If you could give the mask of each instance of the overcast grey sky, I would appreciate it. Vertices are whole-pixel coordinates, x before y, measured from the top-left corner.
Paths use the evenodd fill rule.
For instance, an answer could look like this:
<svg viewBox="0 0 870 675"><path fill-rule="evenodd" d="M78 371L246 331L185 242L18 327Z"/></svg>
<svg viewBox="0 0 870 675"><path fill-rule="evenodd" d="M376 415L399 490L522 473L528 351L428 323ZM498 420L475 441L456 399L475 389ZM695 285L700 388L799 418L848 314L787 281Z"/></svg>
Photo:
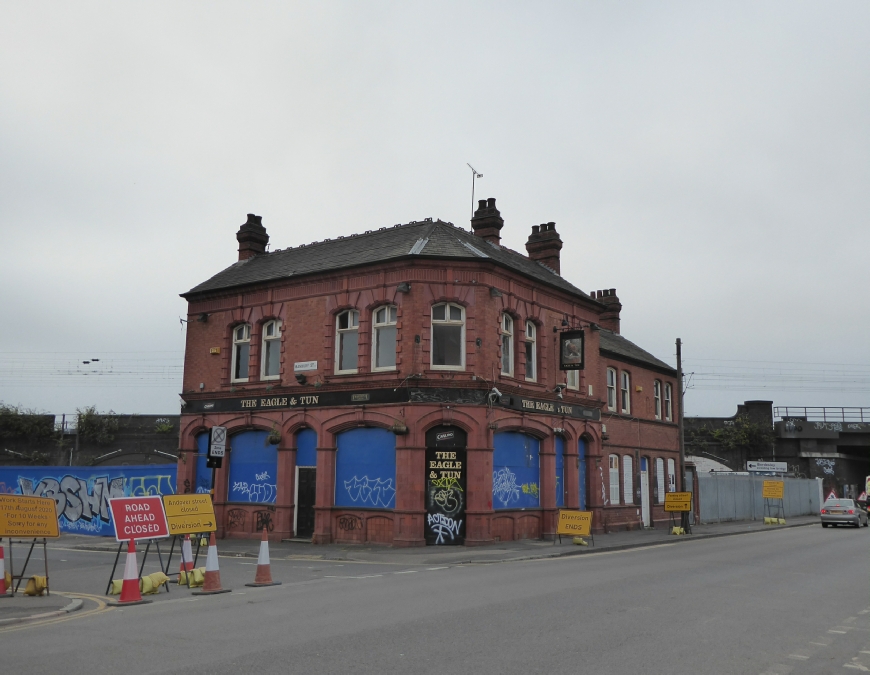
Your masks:
<svg viewBox="0 0 870 675"><path fill-rule="evenodd" d="M745 399L773 399L777 405L870 406L868 283L870 143L870 2L854 2L257 2L3 2L0 6L0 295L6 320L0 343L0 401L60 413L91 404L121 412L177 413L185 303L177 296L236 260L235 233L249 211L263 216L274 249L430 217L469 226L471 164L484 173L476 196L497 198L505 222L503 243L522 252L531 225L554 220L563 240L563 276L584 290L615 287L623 303L623 335L672 364L675 337L683 338L686 370L696 373L686 399L687 414L729 415Z"/></svg>

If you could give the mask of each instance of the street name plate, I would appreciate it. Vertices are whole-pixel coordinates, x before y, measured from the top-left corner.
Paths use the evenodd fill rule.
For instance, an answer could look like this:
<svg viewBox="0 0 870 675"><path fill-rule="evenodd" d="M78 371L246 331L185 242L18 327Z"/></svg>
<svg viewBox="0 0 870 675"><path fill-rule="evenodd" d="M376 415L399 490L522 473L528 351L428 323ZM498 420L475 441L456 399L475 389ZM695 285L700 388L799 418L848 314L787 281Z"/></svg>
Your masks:
<svg viewBox="0 0 870 675"><path fill-rule="evenodd" d="M764 480L762 488L762 494L763 498L772 499L784 499L784 481L778 481Z"/></svg>
<svg viewBox="0 0 870 675"><path fill-rule="evenodd" d="M56 538L60 536L55 500L47 497L24 496L20 495L0 494L0 537L23 537L30 538L45 537Z"/></svg>
<svg viewBox="0 0 870 675"><path fill-rule="evenodd" d="M560 509L558 515L557 530L556 535L590 536L591 532L592 512L577 511Z"/></svg>
<svg viewBox="0 0 870 675"><path fill-rule="evenodd" d="M123 541L160 538L169 537L169 532L162 500L160 496L142 496L140 497L127 497L110 499L109 503L116 534L116 540Z"/></svg>
<svg viewBox="0 0 870 675"><path fill-rule="evenodd" d="M163 499L170 535L176 535L210 532L216 531L216 520L211 499L208 494L189 494L185 495L164 495Z"/></svg>
<svg viewBox="0 0 870 675"><path fill-rule="evenodd" d="M669 492L665 494L665 503L664 508L665 512L690 512L692 509L692 492Z"/></svg>

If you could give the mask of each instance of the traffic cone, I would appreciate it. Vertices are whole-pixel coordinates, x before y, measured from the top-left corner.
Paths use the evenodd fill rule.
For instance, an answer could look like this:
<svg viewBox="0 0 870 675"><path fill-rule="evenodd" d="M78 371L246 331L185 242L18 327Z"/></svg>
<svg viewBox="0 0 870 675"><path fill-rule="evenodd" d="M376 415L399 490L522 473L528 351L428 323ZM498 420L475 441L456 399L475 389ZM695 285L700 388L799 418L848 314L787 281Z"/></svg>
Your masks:
<svg viewBox="0 0 870 675"><path fill-rule="evenodd" d="M0 597L13 597L10 595L8 595L8 590L6 586L5 559L4 556L4 549L2 545L2 540L0 540Z"/></svg>
<svg viewBox="0 0 870 675"><path fill-rule="evenodd" d="M276 585L280 585L282 582L274 582L271 577L267 528L264 526L258 557L257 569L254 582L245 584L247 586L255 587Z"/></svg>
<svg viewBox="0 0 870 675"><path fill-rule="evenodd" d="M140 591L140 581L139 577L135 546L135 542L131 539L128 543L128 548L120 597L118 601L111 601L106 604L114 606L124 606L150 603L152 600L143 600Z"/></svg>
<svg viewBox="0 0 870 675"><path fill-rule="evenodd" d="M181 551L181 561L179 571L178 584L187 583L187 575L193 568L193 561L190 537L189 533L184 538Z"/></svg>
<svg viewBox="0 0 870 675"><path fill-rule="evenodd" d="M193 591L192 595L204 595L231 592L231 589L223 589L221 585L218 561L218 557L214 533L211 532L206 562L206 568L204 582L201 590Z"/></svg>

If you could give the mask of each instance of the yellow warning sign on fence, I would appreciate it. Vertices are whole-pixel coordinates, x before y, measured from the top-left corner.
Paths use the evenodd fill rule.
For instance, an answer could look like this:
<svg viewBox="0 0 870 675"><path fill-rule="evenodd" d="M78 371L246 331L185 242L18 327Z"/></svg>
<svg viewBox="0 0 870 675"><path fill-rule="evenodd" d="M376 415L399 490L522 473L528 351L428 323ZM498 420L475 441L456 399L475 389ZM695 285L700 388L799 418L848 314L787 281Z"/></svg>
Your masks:
<svg viewBox="0 0 870 675"><path fill-rule="evenodd" d="M762 494L763 498L770 499L784 499L784 481L765 480L763 481Z"/></svg>
<svg viewBox="0 0 870 675"><path fill-rule="evenodd" d="M664 508L665 512L688 512L692 511L692 492L667 492L665 495L665 503Z"/></svg>
<svg viewBox="0 0 870 675"><path fill-rule="evenodd" d="M208 494L188 494L186 495L164 495L163 499L170 535L181 535L216 531L217 527L212 501Z"/></svg>
<svg viewBox="0 0 870 675"><path fill-rule="evenodd" d="M0 537L23 537L28 538L47 537L56 538L60 536L55 500L51 498L8 494L0 494Z"/></svg>
<svg viewBox="0 0 870 675"><path fill-rule="evenodd" d="M591 532L592 512L576 511L559 509L556 535L590 536Z"/></svg>

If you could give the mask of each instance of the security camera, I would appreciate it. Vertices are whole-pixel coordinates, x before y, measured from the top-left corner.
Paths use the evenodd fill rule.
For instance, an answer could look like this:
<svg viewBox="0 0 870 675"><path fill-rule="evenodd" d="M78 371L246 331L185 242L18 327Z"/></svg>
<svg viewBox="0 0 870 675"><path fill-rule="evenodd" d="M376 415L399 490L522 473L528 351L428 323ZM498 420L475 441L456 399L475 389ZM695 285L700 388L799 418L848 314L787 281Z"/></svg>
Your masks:
<svg viewBox="0 0 870 675"><path fill-rule="evenodd" d="M488 395L488 399L491 404L495 403L501 398L502 394L498 389L494 387Z"/></svg>
<svg viewBox="0 0 870 675"><path fill-rule="evenodd" d="M501 392L498 389L494 387L491 392L492 395L496 395L495 396L500 398L502 396Z"/></svg>
<svg viewBox="0 0 870 675"><path fill-rule="evenodd" d="M563 399L563 391L566 387L568 385L559 384L555 386L554 390L558 399Z"/></svg>

